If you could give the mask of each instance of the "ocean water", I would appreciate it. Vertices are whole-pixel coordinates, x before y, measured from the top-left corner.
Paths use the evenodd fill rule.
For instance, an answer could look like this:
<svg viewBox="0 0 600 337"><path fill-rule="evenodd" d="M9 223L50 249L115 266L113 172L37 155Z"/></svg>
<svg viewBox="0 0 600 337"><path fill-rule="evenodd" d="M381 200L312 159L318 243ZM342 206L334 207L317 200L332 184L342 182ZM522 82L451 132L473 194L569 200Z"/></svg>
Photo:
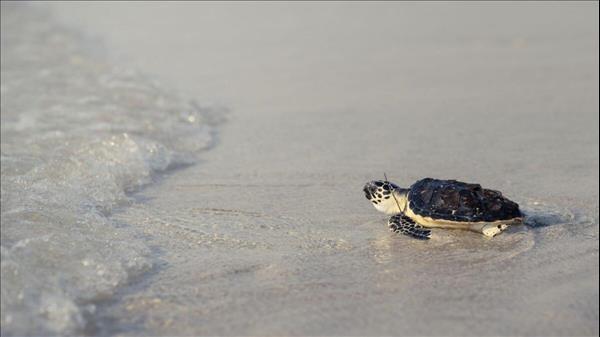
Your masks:
<svg viewBox="0 0 600 337"><path fill-rule="evenodd" d="M46 10L26 5L2 4L1 118L1 315L2 335L67 335L89 333L94 329L93 316L98 305L111 300L118 290L153 267L152 250L134 227L112 221L110 215L115 207L126 207L131 201L129 193L156 181L160 173L195 163L199 153L213 144L218 114L191 101L186 101L135 70L118 67L106 58L99 43L55 23Z"/></svg>

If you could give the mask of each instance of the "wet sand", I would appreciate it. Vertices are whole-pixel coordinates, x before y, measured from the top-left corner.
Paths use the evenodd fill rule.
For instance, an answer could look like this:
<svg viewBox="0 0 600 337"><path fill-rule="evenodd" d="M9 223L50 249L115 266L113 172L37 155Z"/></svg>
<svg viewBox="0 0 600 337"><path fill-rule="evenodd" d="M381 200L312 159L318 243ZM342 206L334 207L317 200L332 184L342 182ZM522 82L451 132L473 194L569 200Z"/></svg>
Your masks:
<svg viewBox="0 0 600 337"><path fill-rule="evenodd" d="M137 229L153 249L154 268L97 311L96 333L135 335L598 335L598 3L525 3L446 4L436 3L299 3L63 4L52 6L61 20L103 39L113 54L201 101L211 101L230 107L228 121L220 128L218 145L203 156L200 164L174 172L135 195L138 202L114 215L114 219ZM360 191L366 181L382 177L384 171L393 182L405 187L421 177L452 178L480 183L503 192L520 204L533 220L490 240L469 232L435 230L433 240L422 242L387 232L386 217L374 210Z"/></svg>

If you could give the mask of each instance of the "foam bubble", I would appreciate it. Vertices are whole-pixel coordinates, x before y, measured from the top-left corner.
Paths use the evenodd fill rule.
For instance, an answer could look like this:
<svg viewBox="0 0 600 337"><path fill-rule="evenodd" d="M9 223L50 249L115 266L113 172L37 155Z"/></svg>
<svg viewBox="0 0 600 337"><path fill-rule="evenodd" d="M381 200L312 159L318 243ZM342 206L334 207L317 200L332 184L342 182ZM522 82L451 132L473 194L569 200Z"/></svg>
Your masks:
<svg viewBox="0 0 600 337"><path fill-rule="evenodd" d="M98 57L89 41L53 22L48 13L29 6L2 4L2 55L1 118L2 138L1 211L2 335L82 334L94 328L93 316L97 303L111 299L119 288L152 268L151 251L136 228L112 221L109 216L114 209L129 204L128 193L152 181L156 173L183 164L193 163L198 153L212 145L215 119L208 110L183 100L137 72L117 67Z"/></svg>

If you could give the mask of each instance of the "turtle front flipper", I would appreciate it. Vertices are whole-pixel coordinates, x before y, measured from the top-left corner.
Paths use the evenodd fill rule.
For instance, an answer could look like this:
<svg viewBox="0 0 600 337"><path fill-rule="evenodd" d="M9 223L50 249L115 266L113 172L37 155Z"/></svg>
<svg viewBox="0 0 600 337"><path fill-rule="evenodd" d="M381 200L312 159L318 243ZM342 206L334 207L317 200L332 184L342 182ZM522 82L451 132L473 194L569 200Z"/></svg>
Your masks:
<svg viewBox="0 0 600 337"><path fill-rule="evenodd" d="M430 230L426 229L420 225L416 223L410 218L402 214L392 216L389 220L388 223L390 230L396 233L400 233L419 239L424 240L428 240L431 234Z"/></svg>

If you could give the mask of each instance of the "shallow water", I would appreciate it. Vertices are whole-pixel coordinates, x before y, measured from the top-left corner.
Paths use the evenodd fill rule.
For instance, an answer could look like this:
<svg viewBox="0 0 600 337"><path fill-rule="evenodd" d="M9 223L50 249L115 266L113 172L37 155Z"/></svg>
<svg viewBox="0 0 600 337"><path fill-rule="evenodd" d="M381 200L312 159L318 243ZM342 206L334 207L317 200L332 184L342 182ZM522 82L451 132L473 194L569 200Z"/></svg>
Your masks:
<svg viewBox="0 0 600 337"><path fill-rule="evenodd" d="M327 334L472 335L570 334L574 331L584 335L594 333L595 302L593 290L598 279L593 266L597 265L598 220L570 209L534 201L520 203L528 215L526 225L513 227L491 240L472 232L433 229L433 238L426 242L392 234L386 228L387 219L368 207L366 212L354 212L351 217L333 212L316 218L310 203L299 201L298 197L322 193L322 185L306 184L301 192L286 193L290 186L266 183L257 187L223 183L202 201L207 207L197 207L198 198L186 192L199 187L178 185L179 197L160 198L153 192L168 193L175 185L152 188L143 193L152 197L149 205L139 204L115 215L120 221L140 224L156 247L161 247L160 258L163 262L159 271L144 283L123 293L123 302L110 306L100 316L119 317L116 332L126 335L161 334L319 334L327 330ZM278 202L290 206L284 210L263 208L250 211L246 202L250 196L263 200L277 198ZM217 208L212 205L225 204L232 192L242 200L227 203L230 208ZM318 199L322 205L336 205L335 194ZM561 316L548 321L547 315Z"/></svg>
<svg viewBox="0 0 600 337"><path fill-rule="evenodd" d="M4 45L12 22L31 28L30 12L3 12L2 117L2 333L137 335L598 335L598 4L580 5L467 6L398 4L286 4L219 5L198 3L162 4L60 4L53 7L61 20L105 40L106 48L190 95L228 102L234 107L228 122L219 126L219 146L211 147L220 113L201 109L189 120L189 104L135 75L120 81L117 98L105 88L87 84L101 95L85 109L65 110L65 117L81 113L93 123L74 122L78 145L60 145L66 152L33 151L47 145L17 146L31 135L44 134L36 128L45 113L24 133L18 131L40 107L19 114L25 122L8 122L17 114L5 114L5 69L22 58L23 49ZM388 232L387 217L375 211L360 192L364 183L385 173L401 187L423 177L454 178L497 189L519 203L528 217L525 225L512 228L491 240L472 232L435 230L427 243ZM36 191L46 192L33 217L12 210L30 200L28 176L15 169L5 170L5 135L10 135L6 157L31 171L43 166L36 160L47 153L52 175L41 170ZM55 31L80 49L89 44L41 14L42 31ZM28 238L39 238L36 229L52 233L51 245L27 246ZM128 138L101 117L125 118ZM99 73L69 68L67 77L94 79ZM43 48L34 34L24 30L20 44ZM106 51L96 42L84 59L106 64L96 55ZM26 190L5 189L5 178L19 177ZM66 157L100 167L59 165ZM165 169L198 161L203 160L155 179ZM103 101L127 111L125 117L104 106ZM146 155L146 143L162 149L154 156ZM12 269L37 274L12 279ZM70 127L61 128L63 119L56 119L54 127L71 136ZM35 262L16 254L20 243ZM154 98L166 95L167 114ZM5 199L13 195L23 198L8 204L5 222ZM56 97L81 95L76 87ZM53 273L37 266L52 261ZM188 135L202 139L189 148ZM6 72L6 83L21 78ZM5 57L6 46L19 58ZM142 96L129 100L130 89ZM26 300L18 296L20 289L28 292ZM46 200L60 207L46 208Z"/></svg>
<svg viewBox="0 0 600 337"><path fill-rule="evenodd" d="M2 157L2 332L11 335L79 334L87 330L98 303L112 299L116 291L152 268L152 251L133 227L114 223L109 217L114 208L129 204L131 200L127 194L153 181L157 173L192 163L198 152L212 146L214 122L207 110L182 100L150 79L136 72L107 63L89 40L55 23L47 11L27 6L2 4L2 83L1 87Z"/></svg>

